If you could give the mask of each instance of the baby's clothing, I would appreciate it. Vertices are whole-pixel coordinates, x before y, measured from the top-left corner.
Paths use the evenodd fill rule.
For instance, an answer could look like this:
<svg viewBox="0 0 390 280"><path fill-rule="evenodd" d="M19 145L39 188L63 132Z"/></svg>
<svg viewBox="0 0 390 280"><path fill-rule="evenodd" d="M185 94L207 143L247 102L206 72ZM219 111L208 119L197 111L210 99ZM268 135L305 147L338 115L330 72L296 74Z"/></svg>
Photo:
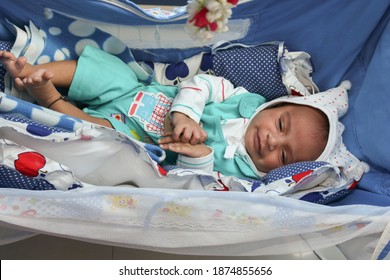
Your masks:
<svg viewBox="0 0 390 280"><path fill-rule="evenodd" d="M246 151L244 144L244 134L250 119L258 107L265 102L265 98L257 94L250 93L241 87L234 87L229 81L222 78L208 75L197 75L193 79L179 83L178 87L161 85L156 83L146 85L140 82L133 71L118 58L100 50L87 46L79 58L76 71L69 92L69 99L80 102L85 104L84 112L90 115L108 120L116 130L120 131L140 141L157 143L170 124L170 114L177 112L183 113L202 125L208 136L205 144L213 148L213 153L203 158L192 158L181 155L177 158L177 165L187 168L200 168L209 172L213 170L229 176L258 178L260 175Z"/></svg>
<svg viewBox="0 0 390 280"><path fill-rule="evenodd" d="M78 60L76 71L71 84L68 95L69 99L83 103L87 106L83 109L85 113L97 117L107 119L112 124L115 129L143 142L151 142L156 143L163 131L163 118L169 110L171 103L177 92L177 88L172 86L164 86L156 84L150 85L146 85L140 82L132 69L118 58L105 52L87 45ZM159 92L164 92L164 94L159 95Z"/></svg>

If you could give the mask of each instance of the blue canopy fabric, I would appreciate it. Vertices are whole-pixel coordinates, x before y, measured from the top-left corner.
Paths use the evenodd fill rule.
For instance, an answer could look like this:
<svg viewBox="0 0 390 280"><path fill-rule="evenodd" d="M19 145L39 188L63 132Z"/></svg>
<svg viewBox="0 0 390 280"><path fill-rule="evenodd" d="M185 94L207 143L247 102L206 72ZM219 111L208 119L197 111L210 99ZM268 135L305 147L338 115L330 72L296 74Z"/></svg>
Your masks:
<svg viewBox="0 0 390 280"><path fill-rule="evenodd" d="M277 2L270 0L257 0L237 6L233 11L232 19L251 19L251 25L246 36L238 41L244 44L254 44L272 41L285 41L290 50L296 49L308 52L312 56L313 62L316 68L315 79L320 88L334 87L359 54L389 7L390 0L368 1L363 0L353 1L339 1L335 0L321 1L312 1L282 0ZM144 14L149 20L128 12L126 9L110 5L108 1L73 0L63 1L38 0L31 4L21 0L3 0L0 5L1 9L0 14L2 22L7 18L17 25L22 26L32 20L38 27L43 24L43 8L47 7L76 16L107 22L134 25L153 25L157 22L150 20L151 16ZM166 50L165 57L170 60L174 60L186 54L177 54L177 50ZM126 4L137 11L142 13L141 9L129 0L113 1ZM168 24L174 22L185 22L185 19L174 21L178 17L166 20L158 24ZM193 50L187 54L191 55L200 50ZM8 32L8 38L12 38ZM3 27L1 31L7 29Z"/></svg>

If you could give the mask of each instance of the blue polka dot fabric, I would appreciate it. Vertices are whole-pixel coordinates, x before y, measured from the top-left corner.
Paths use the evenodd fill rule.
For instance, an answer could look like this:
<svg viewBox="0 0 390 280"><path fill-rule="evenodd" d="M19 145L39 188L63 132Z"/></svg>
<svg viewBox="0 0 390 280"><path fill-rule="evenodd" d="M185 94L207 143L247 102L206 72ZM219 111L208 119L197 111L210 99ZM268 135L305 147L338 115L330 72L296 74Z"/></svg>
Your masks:
<svg viewBox="0 0 390 280"><path fill-rule="evenodd" d="M5 68L0 63L0 91L3 92L4 92L4 79L6 72ZM0 41L0 50L3 51L10 51L13 45L13 42L5 41Z"/></svg>
<svg viewBox="0 0 390 280"><path fill-rule="evenodd" d="M330 185L326 184L322 185L322 184L326 178L336 178L338 173L337 172L332 165L326 162L308 161L306 162L298 162L280 167L271 171L261 179L256 181L252 181L252 192L258 192L288 196L301 200L318 204L328 204L344 197L349 194L356 184L354 182L346 181L335 182Z"/></svg>
<svg viewBox="0 0 390 280"><path fill-rule="evenodd" d="M0 184L0 188L15 188L19 189L38 190L55 190L56 188L50 183L42 178L35 178L22 175L21 173L13 169L0 165L0 177L1 179Z"/></svg>
<svg viewBox="0 0 390 280"><path fill-rule="evenodd" d="M36 135L41 136L49 135L58 132L73 132L82 122L82 121L67 115L48 113L52 111L35 104L30 103L12 96L1 93L0 95L2 107L7 109L3 111L0 110L1 117L19 124L25 124L29 128L29 132ZM40 116L44 113L50 126L44 126L40 123L42 120Z"/></svg>
<svg viewBox="0 0 390 280"><path fill-rule="evenodd" d="M236 86L241 86L245 88L250 92L260 94L265 97L268 101L283 96L287 95L287 91L283 83L279 68L278 55L279 49L279 45L259 45L261 46L247 47L234 47L230 49L217 51L213 57L213 68L215 75L224 77L232 82Z"/></svg>
<svg viewBox="0 0 390 280"><path fill-rule="evenodd" d="M319 192L311 192L301 197L300 200L302 200L312 202L317 204L321 204L325 205L343 198L349 194L350 194L351 190L347 189L341 189L335 192L333 192L327 191L327 190Z"/></svg>
<svg viewBox="0 0 390 280"><path fill-rule="evenodd" d="M63 132L64 133L71 132L71 130L67 130L63 128L59 127L54 127L56 126L51 127L39 122L29 119L24 116L20 114L14 114L16 113L12 114L0 114L0 118L27 125L26 127L26 131L33 135L40 136L48 136L52 134L53 133L59 133Z"/></svg>
<svg viewBox="0 0 390 280"><path fill-rule="evenodd" d="M314 170L323 166L327 165L329 163L317 161L309 161L307 162L299 162L294 164L290 164L273 170L268 173L263 179L264 184L269 184L273 182L290 176L294 179L294 175L297 174L301 174L309 170Z"/></svg>

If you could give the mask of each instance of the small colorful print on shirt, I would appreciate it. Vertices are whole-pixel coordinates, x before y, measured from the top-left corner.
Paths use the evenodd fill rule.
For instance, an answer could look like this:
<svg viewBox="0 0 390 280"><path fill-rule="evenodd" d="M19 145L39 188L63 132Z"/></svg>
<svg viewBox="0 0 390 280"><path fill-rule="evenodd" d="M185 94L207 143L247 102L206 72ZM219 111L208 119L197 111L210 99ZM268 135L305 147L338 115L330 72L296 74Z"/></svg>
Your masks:
<svg viewBox="0 0 390 280"><path fill-rule="evenodd" d="M126 121L126 117L125 114L119 113L112 113L111 116L112 117L118 121L124 123L125 125Z"/></svg>
<svg viewBox="0 0 390 280"><path fill-rule="evenodd" d="M168 98L161 92L157 93L153 93L145 92L141 91L136 94L134 100L131 104L128 112L128 116L135 118L143 125L145 131L149 133L154 133L158 135L162 135L164 131L164 126L165 118L169 111L173 102L173 98Z"/></svg>

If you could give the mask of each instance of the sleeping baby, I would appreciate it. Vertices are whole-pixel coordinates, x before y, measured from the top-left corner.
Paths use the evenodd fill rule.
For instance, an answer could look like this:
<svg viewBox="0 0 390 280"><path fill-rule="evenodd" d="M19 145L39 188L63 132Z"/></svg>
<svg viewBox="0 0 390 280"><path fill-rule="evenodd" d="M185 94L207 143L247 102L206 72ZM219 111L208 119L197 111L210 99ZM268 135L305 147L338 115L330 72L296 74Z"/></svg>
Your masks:
<svg viewBox="0 0 390 280"><path fill-rule="evenodd" d="M260 178L273 169L292 163L303 161L327 161L339 167L348 175L360 163L343 145L341 136L343 129L339 119L348 109L347 89L351 85L347 83L327 92L301 97L292 96L279 98L268 102L259 94L250 93L242 87L234 87L227 79L204 74L200 74L175 86L167 86L156 83L146 84L140 82L134 72L118 58L103 51L87 46L77 61L73 60L60 61L37 65L28 64L24 57L16 58L11 52L0 52L0 60L14 80L15 86L25 90L42 106L84 120L115 129L143 142L156 144L167 151L166 163L175 164L184 168L201 169L208 173L217 172L221 174L243 178ZM69 91L66 99L57 91L56 87L68 87Z"/></svg>

